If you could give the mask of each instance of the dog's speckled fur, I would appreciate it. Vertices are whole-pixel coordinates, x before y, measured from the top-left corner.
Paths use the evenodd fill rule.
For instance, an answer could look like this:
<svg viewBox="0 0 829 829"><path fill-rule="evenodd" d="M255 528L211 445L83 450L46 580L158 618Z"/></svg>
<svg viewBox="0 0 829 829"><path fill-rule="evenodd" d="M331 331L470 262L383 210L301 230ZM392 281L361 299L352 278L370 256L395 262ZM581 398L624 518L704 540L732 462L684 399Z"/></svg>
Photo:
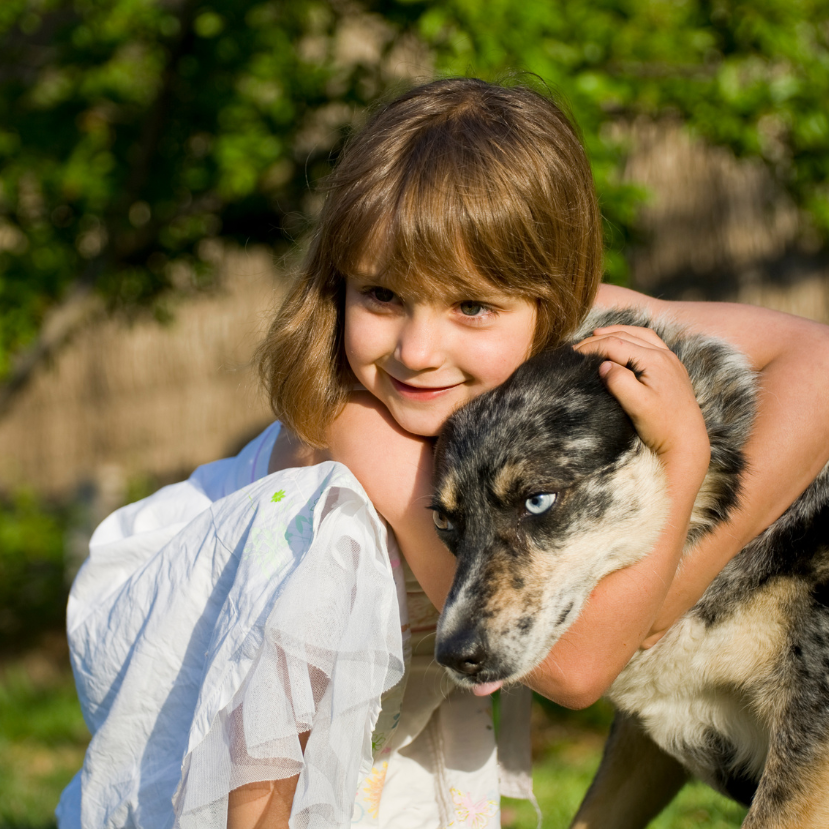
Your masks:
<svg viewBox="0 0 829 829"><path fill-rule="evenodd" d="M702 598L651 650L637 652L608 692L618 712L600 769L573 825L582 829L633 829L645 826L692 774L750 807L744 827L829 827L829 466L785 514L727 565ZM580 355L567 346L531 359L500 387L468 404L450 419L437 446L434 508L452 524L440 534L457 558L457 573L438 626L437 658L461 685L517 679L536 666L579 613L601 577L643 558L652 548L666 517L664 479L660 464L639 439L625 415L597 377L600 358ZM674 324L626 310L590 315L577 339L598 326L619 323L651 326L686 365L706 422L712 447L711 464L693 512L688 547L726 518L737 503L744 466L742 448L753 422L756 380L743 356L716 339L687 335ZM527 499L540 493L556 493L555 504L540 515L527 511Z"/></svg>

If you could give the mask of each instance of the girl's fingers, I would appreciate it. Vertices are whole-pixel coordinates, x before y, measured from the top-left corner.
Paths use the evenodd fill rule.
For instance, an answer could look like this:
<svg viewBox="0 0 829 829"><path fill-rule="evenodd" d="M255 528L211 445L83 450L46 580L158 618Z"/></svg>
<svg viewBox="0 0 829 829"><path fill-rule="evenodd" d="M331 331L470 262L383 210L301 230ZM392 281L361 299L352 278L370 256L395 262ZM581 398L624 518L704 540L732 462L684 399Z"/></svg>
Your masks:
<svg viewBox="0 0 829 829"><path fill-rule="evenodd" d="M581 342L577 349L583 353L597 354L623 367L633 365L642 374L639 381L649 384L658 381L663 372L676 373L687 376L684 368L674 354L665 347L658 347L637 338L629 338L614 334Z"/></svg>
<svg viewBox="0 0 829 829"><path fill-rule="evenodd" d="M637 427L647 412L650 402L651 394L631 370L613 361L606 361L600 366L599 373L611 394L618 400L622 407Z"/></svg>
<svg viewBox="0 0 829 829"><path fill-rule="evenodd" d="M656 349L662 351L670 350L653 330L632 326L614 326L603 329L598 329L590 336L576 345L575 349L588 353L594 353L603 349L602 344L615 343L618 347L618 343L628 343L645 348Z"/></svg>
<svg viewBox="0 0 829 829"><path fill-rule="evenodd" d="M640 437L650 448L662 456L673 453L684 446L699 446L702 451L707 445L707 438L700 410L684 365L653 331L630 326L616 326L597 331L594 336L578 344L578 350L605 358L598 371L608 389L631 418ZM627 367L635 367L636 372Z"/></svg>
<svg viewBox="0 0 829 829"><path fill-rule="evenodd" d="M637 338L660 348L667 348L664 342L653 329L638 326L620 325L614 325L595 329L592 335L598 337L616 334Z"/></svg>

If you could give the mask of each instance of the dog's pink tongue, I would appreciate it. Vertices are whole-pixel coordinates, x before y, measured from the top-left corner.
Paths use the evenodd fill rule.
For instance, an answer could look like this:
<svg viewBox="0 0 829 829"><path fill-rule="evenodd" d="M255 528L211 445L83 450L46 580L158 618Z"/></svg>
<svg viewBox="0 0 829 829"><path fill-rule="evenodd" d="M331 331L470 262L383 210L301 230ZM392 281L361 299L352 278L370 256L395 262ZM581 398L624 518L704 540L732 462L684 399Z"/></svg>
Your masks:
<svg viewBox="0 0 829 829"><path fill-rule="evenodd" d="M501 688L503 684L501 680L496 682L482 683L473 687L473 693L477 696L485 696L493 693L497 690Z"/></svg>

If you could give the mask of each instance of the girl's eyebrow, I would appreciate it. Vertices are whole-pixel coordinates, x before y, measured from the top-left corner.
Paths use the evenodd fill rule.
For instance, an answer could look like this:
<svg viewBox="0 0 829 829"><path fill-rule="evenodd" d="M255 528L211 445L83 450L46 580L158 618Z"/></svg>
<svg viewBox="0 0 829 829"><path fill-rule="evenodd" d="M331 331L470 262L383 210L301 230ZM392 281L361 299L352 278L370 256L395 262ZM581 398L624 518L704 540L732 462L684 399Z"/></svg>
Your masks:
<svg viewBox="0 0 829 829"><path fill-rule="evenodd" d="M373 282L384 282L384 273L376 271L366 271L356 268L343 275L347 278L366 283Z"/></svg>
<svg viewBox="0 0 829 829"><path fill-rule="evenodd" d="M510 300L510 295L504 292L501 292L491 287L481 286L480 289L474 287L469 290L452 290L446 294L447 300L454 302L478 302L482 304L490 304L494 305L501 304Z"/></svg>
<svg viewBox="0 0 829 829"><path fill-rule="evenodd" d="M485 305L499 306L509 304L514 295L482 281L478 284L473 283L466 286L452 284L436 285L430 290L422 280L414 286L407 285L405 279L390 273L383 269L377 270L362 269L359 265L346 274L346 278L365 286L374 286L385 287L395 292L401 299L412 298L423 298L427 296L453 304L465 302L475 302ZM440 278L435 278L436 284Z"/></svg>

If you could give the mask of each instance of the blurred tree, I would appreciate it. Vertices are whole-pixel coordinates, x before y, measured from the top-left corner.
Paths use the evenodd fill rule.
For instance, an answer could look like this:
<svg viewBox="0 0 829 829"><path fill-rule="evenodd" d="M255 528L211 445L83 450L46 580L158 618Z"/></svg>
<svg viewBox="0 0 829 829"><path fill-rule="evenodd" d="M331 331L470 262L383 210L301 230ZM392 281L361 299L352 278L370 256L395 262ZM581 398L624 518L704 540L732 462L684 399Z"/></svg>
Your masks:
<svg viewBox="0 0 829 829"><path fill-rule="evenodd" d="M712 143L727 146L738 156L760 158L807 213L821 242L829 238L829 4L826 0L590 0L527 0L517 3L512 0L417 2L421 11L416 24L421 37L436 51L438 71L458 71L468 66L485 75L495 75L506 67L522 67L536 73L568 100L584 133L608 225L609 254L607 265L611 278L624 278L623 250L635 227L636 209L644 195L640 189L620 182L620 167L626 150L626 133L611 126L642 116L681 118L692 132Z"/></svg>
<svg viewBox="0 0 829 829"><path fill-rule="evenodd" d="M59 627L64 623L67 592L67 586L64 575L64 539L69 517L67 509L42 504L32 492L19 491L13 499L0 499L0 655L12 647L26 646L46 629Z"/></svg>
<svg viewBox="0 0 829 829"><path fill-rule="evenodd" d="M162 318L169 292L195 290L207 282L218 238L279 244L300 235L319 204L312 187L326 171L340 141L371 100L410 75L428 75L432 70L496 78L515 68L533 71L568 99L585 135L607 221L610 277L624 279L623 246L632 233L643 191L619 180L625 132L613 129L615 122L673 114L704 138L765 161L809 214L821 239L829 238L829 47L828 0L488 0L263 0L5 0L0 8L0 369L0 414L34 369L95 309L150 307Z"/></svg>
<svg viewBox="0 0 829 829"><path fill-rule="evenodd" d="M380 90L381 56L394 32L379 18L360 15L361 10L310 0L6 0L0 7L0 307L0 376L6 377L0 412L31 375L32 369L103 303L112 310L148 306L164 317L163 297L171 290L195 290L207 281L218 238L271 243L291 239L302 231L315 206L307 187L329 169L329 153L346 128Z"/></svg>

